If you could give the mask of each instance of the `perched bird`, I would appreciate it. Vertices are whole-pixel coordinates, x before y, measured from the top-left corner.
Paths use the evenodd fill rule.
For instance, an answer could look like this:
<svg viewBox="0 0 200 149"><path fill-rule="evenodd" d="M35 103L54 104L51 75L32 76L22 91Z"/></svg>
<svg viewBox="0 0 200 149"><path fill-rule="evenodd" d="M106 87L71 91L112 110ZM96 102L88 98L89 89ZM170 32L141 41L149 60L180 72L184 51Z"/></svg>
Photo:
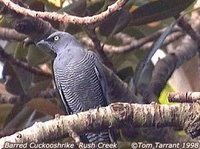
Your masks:
<svg viewBox="0 0 200 149"><path fill-rule="evenodd" d="M88 51L77 41L75 37L68 33L64 32L57 31L53 33L48 37L38 42L37 45L40 47L46 47L56 54L56 58L54 59L53 66L54 76L56 85L63 103L66 110L70 114L76 113L87 110L97 108L102 106L106 106L110 103L108 98L107 87L107 82L102 69L103 65L94 52ZM98 142L111 142L112 138L109 130L105 131L106 132L90 133L85 134L82 136L80 136L82 142L88 143L93 142L97 143Z"/></svg>

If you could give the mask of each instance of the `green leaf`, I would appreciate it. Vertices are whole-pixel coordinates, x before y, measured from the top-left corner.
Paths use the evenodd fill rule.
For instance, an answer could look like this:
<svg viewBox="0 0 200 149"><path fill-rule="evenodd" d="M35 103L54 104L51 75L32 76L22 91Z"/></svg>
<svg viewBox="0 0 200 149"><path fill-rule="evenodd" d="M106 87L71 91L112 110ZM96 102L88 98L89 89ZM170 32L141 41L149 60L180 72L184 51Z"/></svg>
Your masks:
<svg viewBox="0 0 200 149"><path fill-rule="evenodd" d="M39 0L45 3L47 5L57 7L61 7L62 3L62 1L60 0Z"/></svg>
<svg viewBox="0 0 200 149"><path fill-rule="evenodd" d="M36 66L40 64L42 64L46 62L50 59L50 56L49 55L45 53L40 49L34 45L30 45L32 46L29 46L28 54L27 55L27 59L28 63L32 65L32 66Z"/></svg>
<svg viewBox="0 0 200 149"><path fill-rule="evenodd" d="M150 50L146 52L143 59L142 58L136 69L135 75L134 77L134 81L136 88L140 88L141 85L148 85L149 82L151 78L151 73L152 75L153 68L151 60L152 57L155 53L162 45L162 44L166 38L171 32L172 28L175 26L176 22L176 21L172 23L161 35L155 42L153 46ZM144 80L146 81L144 83L143 79ZM144 79L145 77L147 79Z"/></svg>
<svg viewBox="0 0 200 149"><path fill-rule="evenodd" d="M4 49L5 49L6 53L14 55L16 48L19 42L13 41L11 41L7 43Z"/></svg>
<svg viewBox="0 0 200 149"><path fill-rule="evenodd" d="M151 22L160 20L175 16L176 15L180 13L180 12L184 10L196 0L158 0L156 1L150 2L134 10L131 14L131 18L130 25L141 25L146 24Z"/></svg>
<svg viewBox="0 0 200 149"><path fill-rule="evenodd" d="M169 104L168 97L170 92L175 92L175 89L171 86L168 84L167 83L164 89L163 89L161 93L159 98L159 102L162 104Z"/></svg>
<svg viewBox="0 0 200 149"><path fill-rule="evenodd" d="M14 105L8 104L4 104L0 105L0 128L2 128L5 123L5 122L7 118L7 117L11 111L13 106Z"/></svg>
<svg viewBox="0 0 200 149"><path fill-rule="evenodd" d="M25 60L28 52L28 49L22 45L24 44L20 42L19 44L18 42L14 53L14 58L22 60Z"/></svg>

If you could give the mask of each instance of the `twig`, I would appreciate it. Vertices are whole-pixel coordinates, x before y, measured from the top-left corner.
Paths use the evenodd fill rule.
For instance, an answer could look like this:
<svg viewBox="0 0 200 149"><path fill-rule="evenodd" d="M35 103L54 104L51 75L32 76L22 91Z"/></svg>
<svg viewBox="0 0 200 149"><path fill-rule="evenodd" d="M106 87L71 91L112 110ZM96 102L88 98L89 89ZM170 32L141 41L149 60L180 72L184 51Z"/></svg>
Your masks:
<svg viewBox="0 0 200 149"><path fill-rule="evenodd" d="M151 42L155 40L156 40L163 31L164 30L161 30L151 35L138 39L130 38L126 41L125 41L127 44L121 46L117 46L106 44L104 45L103 50L104 52L111 53L118 53L118 54L122 53L129 52L140 49L140 48L145 49L147 49L151 47L153 43ZM163 46L165 46L172 42L176 39L176 40L184 35L181 31L180 33L180 29L176 28L169 36L163 44ZM91 39L87 37L82 37L80 40L83 44L88 46L89 47L94 48L94 45ZM128 41L132 41L130 42L128 44Z"/></svg>
<svg viewBox="0 0 200 149"><path fill-rule="evenodd" d="M48 77L52 77L53 76L49 73L45 72L38 68L30 66L30 65L27 64L29 63L26 63L14 58L10 55L6 53L2 47L0 45L0 60L3 61L8 61L14 65L18 66L26 70L35 74L44 76Z"/></svg>
<svg viewBox="0 0 200 149"><path fill-rule="evenodd" d="M2 27L0 27L0 39L5 40L12 40L23 41L26 37L26 35L18 33L16 30Z"/></svg>
<svg viewBox="0 0 200 149"><path fill-rule="evenodd" d="M200 101L200 92L187 92L185 93L170 93L168 97L168 100L171 102L177 102L184 103L182 102L191 103L198 101Z"/></svg>
<svg viewBox="0 0 200 149"><path fill-rule="evenodd" d="M64 24L72 23L73 24L81 24L79 25L88 24L93 24L101 21L108 17L110 15L122 8L126 3L129 0L117 0L114 4L110 5L106 11L102 12L99 14L92 16L80 17L74 16L64 13L65 14L61 14L54 12L44 12L36 11L24 8L25 7L21 7L18 5L9 0L0 0L0 1L10 9L11 9L17 12L26 16L29 16L37 18L49 19L51 20L58 21Z"/></svg>
<svg viewBox="0 0 200 149"><path fill-rule="evenodd" d="M184 31L198 44L198 47L200 47L200 36L191 26L186 20L185 18L187 17L182 17L182 18L178 20L178 24L183 30Z"/></svg>
<svg viewBox="0 0 200 149"><path fill-rule="evenodd" d="M57 90L55 89L47 89L43 91L41 91L41 92L30 97L29 97L26 95L22 96L24 95L19 96L6 93L5 94L1 93L0 94L0 104L21 104L29 101L33 98L39 98L37 97L48 99L57 97L56 96Z"/></svg>
<svg viewBox="0 0 200 149"><path fill-rule="evenodd" d="M125 33L121 32L120 32L116 34L115 33L114 38L122 42L123 46L124 45L130 44L133 40L134 38L134 40L136 39L131 36Z"/></svg>
<svg viewBox="0 0 200 149"><path fill-rule="evenodd" d="M7 103L12 104L22 103L24 100L25 99L19 96L16 96L8 94L0 94L0 104L9 104Z"/></svg>
<svg viewBox="0 0 200 149"><path fill-rule="evenodd" d="M164 30L162 30L143 38L138 39L134 39L134 38L127 35L123 33L119 33L114 36L117 39L122 41L124 45L116 47L117 46L105 44L103 48L104 53L105 52L112 53L122 53L139 49L139 48L146 49L151 47L152 43L152 41L158 38L159 36L163 31ZM2 27L0 27L0 39L11 40L23 41L27 36L23 34L17 32L13 29L6 28ZM163 45L165 45L165 46L184 35L181 31L180 33L180 29L176 28L175 28L172 33L166 40ZM94 44L90 38L86 37L84 37L80 38L80 40L83 44L89 47L93 48L95 47Z"/></svg>
<svg viewBox="0 0 200 149"><path fill-rule="evenodd" d="M4 146L5 142L19 143L23 143L36 142L36 143L43 142L47 142L54 141L63 137L68 136L71 129L79 135L88 132L95 132L101 130L101 131L110 128L121 128L128 124L134 127L154 127L158 128L171 126L174 127L183 128L190 136L195 137L199 136L200 114L200 106L198 103L188 104L162 105L154 104L146 105L122 103L116 103L110 105L106 107L102 107L98 109L91 110L67 116L61 116L57 117L53 120L48 121L43 123L39 122L35 123L33 126L18 132L10 136L5 137L0 139L0 147ZM191 111L189 112L182 112L184 111Z"/></svg>

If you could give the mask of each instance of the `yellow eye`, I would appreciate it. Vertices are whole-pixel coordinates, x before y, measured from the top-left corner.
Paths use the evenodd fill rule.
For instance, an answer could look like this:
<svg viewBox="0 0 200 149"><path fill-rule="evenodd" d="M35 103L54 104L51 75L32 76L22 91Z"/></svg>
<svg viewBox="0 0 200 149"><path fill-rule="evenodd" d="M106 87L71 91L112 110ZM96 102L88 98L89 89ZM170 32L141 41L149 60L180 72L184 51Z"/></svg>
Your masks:
<svg viewBox="0 0 200 149"><path fill-rule="evenodd" d="M57 41L61 38L59 36L54 36L54 41Z"/></svg>

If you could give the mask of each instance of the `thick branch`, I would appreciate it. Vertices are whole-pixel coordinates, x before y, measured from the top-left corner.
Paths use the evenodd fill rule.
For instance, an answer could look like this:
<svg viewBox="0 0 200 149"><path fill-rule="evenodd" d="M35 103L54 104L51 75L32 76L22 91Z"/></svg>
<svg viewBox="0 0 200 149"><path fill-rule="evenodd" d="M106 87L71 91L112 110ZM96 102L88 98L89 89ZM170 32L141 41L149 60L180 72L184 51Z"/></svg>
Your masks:
<svg viewBox="0 0 200 149"><path fill-rule="evenodd" d="M181 103L179 102L184 103L182 102L192 103L198 101L200 101L200 92L187 92L185 93L170 93L168 99L170 102L177 102Z"/></svg>
<svg viewBox="0 0 200 149"><path fill-rule="evenodd" d="M81 24L79 25L88 24L93 24L101 21L108 17L108 16L112 14L120 9L126 4L127 0L117 0L115 3L108 7L109 8L105 11L93 16L81 17L74 16L64 13L65 14L61 14L54 12L44 12L36 11L24 8L25 7L21 7L18 5L9 0L0 0L0 2L1 2L8 7L8 8L13 10L20 14L22 14L26 16L30 16L32 17L39 18L48 19L61 22L64 24L72 23L73 24Z"/></svg>
<svg viewBox="0 0 200 149"><path fill-rule="evenodd" d="M188 104L164 105L153 104L147 105L134 104L122 103L116 103L108 106L97 109L87 111L72 115L66 116L58 116L53 120L48 121L43 123L41 122L36 123L31 127L18 132L10 136L5 137L0 139L0 145L2 148L6 141L15 143L34 142L47 142L55 140L71 134L67 133L72 131L78 134L82 134L88 132L95 132L106 129L111 128L121 128L128 124L134 127L157 127L155 128L164 127L168 127L170 126L184 128L188 134L195 138L199 132L200 118L200 106L198 103ZM191 111L189 112L183 112L185 111Z"/></svg>

